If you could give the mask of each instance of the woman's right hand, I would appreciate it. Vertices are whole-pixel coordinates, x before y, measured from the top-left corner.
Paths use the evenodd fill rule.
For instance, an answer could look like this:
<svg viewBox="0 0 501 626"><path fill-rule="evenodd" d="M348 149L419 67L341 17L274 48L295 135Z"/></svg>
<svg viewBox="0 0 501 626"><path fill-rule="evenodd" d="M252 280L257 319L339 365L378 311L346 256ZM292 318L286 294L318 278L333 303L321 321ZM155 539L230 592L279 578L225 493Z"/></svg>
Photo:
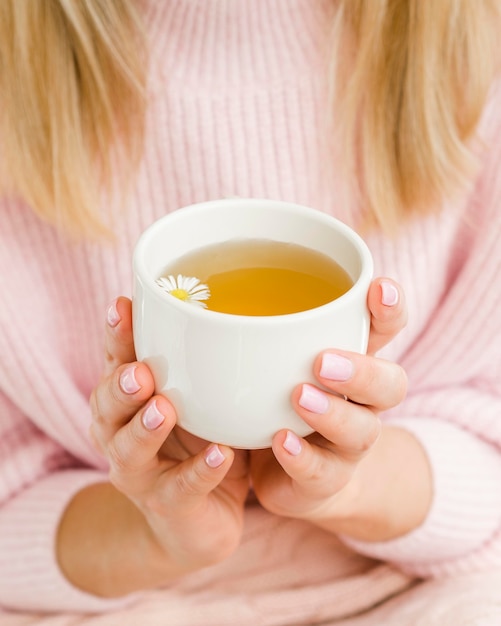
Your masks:
<svg viewBox="0 0 501 626"><path fill-rule="evenodd" d="M189 435L177 427L175 411L170 402L162 395L154 395L154 382L149 368L143 363L137 362L133 346L131 301L120 297L110 306L106 334L106 364L103 378L92 393L91 402L93 418L91 433L94 443L110 462L109 478L113 486L134 504L144 517L145 537L152 541L165 566L165 580L222 560L234 550L240 541L243 518L243 509L249 486L247 463L247 453L208 443Z"/></svg>

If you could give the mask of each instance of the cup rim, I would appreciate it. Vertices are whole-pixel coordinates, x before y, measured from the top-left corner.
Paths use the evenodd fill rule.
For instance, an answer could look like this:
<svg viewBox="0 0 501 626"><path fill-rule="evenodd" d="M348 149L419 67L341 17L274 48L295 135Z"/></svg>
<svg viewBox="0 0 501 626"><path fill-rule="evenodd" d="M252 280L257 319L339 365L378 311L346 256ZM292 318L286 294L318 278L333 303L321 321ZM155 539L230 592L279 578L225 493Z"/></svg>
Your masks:
<svg viewBox="0 0 501 626"><path fill-rule="evenodd" d="M184 206L159 218L151 224L140 234L133 251L133 274L138 276L142 285L157 299L168 304L183 313L195 316L203 316L207 321L229 323L263 324L291 322L301 319L307 320L320 314L324 314L328 308L336 309L346 304L355 297L360 289L366 290L372 278L374 266L372 254L366 243L355 230L334 216L308 206L286 201L269 200L260 198L243 198L239 197L200 202ZM147 269L144 257L149 243L163 223L181 219L188 213L195 213L227 203L247 206L251 204L272 207L276 210L292 211L298 214L315 213L315 219L331 226L335 224L338 231L351 242L358 252L362 260L361 273L349 290L334 300L319 306L302 311L284 314L264 316L244 315L214 311L186 303L155 287L155 279Z"/></svg>

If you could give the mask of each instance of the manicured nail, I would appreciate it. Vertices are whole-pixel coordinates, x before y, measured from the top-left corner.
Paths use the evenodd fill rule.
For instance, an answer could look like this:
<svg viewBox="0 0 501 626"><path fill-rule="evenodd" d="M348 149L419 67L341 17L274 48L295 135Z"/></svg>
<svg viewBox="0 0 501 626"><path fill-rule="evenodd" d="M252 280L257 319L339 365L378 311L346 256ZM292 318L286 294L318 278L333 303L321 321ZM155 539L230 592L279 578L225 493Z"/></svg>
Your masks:
<svg viewBox="0 0 501 626"><path fill-rule="evenodd" d="M109 307L107 313L107 321L109 326L113 328L120 322L121 318L117 310L116 299Z"/></svg>
<svg viewBox="0 0 501 626"><path fill-rule="evenodd" d="M220 466L224 462L225 458L218 446L214 444L208 450L206 455L205 460L208 466L212 468L216 468Z"/></svg>
<svg viewBox="0 0 501 626"><path fill-rule="evenodd" d="M380 283L381 289L381 300L383 305L388 306L394 306L398 303L399 299L399 295L398 290L393 284L387 281L383 281Z"/></svg>
<svg viewBox="0 0 501 626"><path fill-rule="evenodd" d="M125 393L129 394L133 394L140 390L141 388L140 384L136 381L135 372L136 368L137 367L133 366L128 368L121 374L119 383L121 388Z"/></svg>
<svg viewBox="0 0 501 626"><path fill-rule="evenodd" d="M302 392L298 402L300 406L311 412L318 414L326 413L329 405L329 401L326 395L316 388L305 383L302 387Z"/></svg>
<svg viewBox="0 0 501 626"><path fill-rule="evenodd" d="M299 455L302 450L302 445L300 440L295 434L290 431L287 431L287 435L283 443L283 448L293 456Z"/></svg>
<svg viewBox="0 0 501 626"><path fill-rule="evenodd" d="M334 381L347 381L353 376L353 364L349 359L340 355L332 353L324 353L322 357L321 367L319 372L321 377Z"/></svg>
<svg viewBox="0 0 501 626"><path fill-rule="evenodd" d="M147 430L154 430L160 426L164 422L165 418L159 410L154 400L146 409L143 414L142 419L143 424Z"/></svg>

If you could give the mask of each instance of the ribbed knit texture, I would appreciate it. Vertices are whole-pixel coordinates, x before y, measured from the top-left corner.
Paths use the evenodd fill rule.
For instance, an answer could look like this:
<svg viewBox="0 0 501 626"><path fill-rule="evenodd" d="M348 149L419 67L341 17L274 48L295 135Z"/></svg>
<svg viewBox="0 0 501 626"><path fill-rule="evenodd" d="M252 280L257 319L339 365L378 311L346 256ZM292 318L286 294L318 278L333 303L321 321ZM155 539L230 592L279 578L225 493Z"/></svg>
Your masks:
<svg viewBox="0 0 501 626"><path fill-rule="evenodd" d="M58 570L53 546L59 518L69 500L82 486L106 478L106 465L90 444L88 398L102 371L104 319L107 305L115 296L131 294L131 251L139 235L152 221L183 205L228 196L260 197L294 201L331 213L352 224L358 224L357 207L349 214L343 207L338 155L326 146L326 85L325 68L329 2L317 0L183 0L151 2L147 15L152 49L146 152L131 199L116 226L117 244L67 241L20 202L5 197L0 208L0 607L30 610L112 610L118 603L90 597L71 587ZM410 576L432 577L501 567L501 173L501 90L494 91L479 131L487 146L477 181L439 215L407 224L394 241L374 233L366 238L375 258L376 274L397 278L407 294L410 316L408 326L382 355L404 365L410 381L408 400L383 418L412 432L421 441L433 465L434 503L424 526L392 542L373 544L346 540L356 551L390 562ZM408 579L388 568L380 597L406 585ZM352 590L359 590L361 568L373 573L374 563L364 558L351 569L358 576ZM363 607L357 604L363 593L352 594L354 611ZM373 574L367 574L367 589L375 584ZM273 541L287 541L287 533L277 534ZM350 581L339 582L345 594Z"/></svg>

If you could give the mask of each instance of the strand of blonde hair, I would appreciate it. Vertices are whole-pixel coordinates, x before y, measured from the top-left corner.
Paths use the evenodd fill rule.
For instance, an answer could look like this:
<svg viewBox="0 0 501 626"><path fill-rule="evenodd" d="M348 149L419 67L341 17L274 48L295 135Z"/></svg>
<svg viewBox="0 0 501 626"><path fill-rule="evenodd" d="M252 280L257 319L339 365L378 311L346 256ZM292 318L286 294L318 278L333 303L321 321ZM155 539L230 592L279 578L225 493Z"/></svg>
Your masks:
<svg viewBox="0 0 501 626"><path fill-rule="evenodd" d="M3 154L1 166L3 188L19 194L40 216L64 229L78 233L107 233L106 217L100 213L103 195L111 189L117 162L123 174L140 157L145 101L145 55L140 32L140 22L133 3L120 0L3 0L0 4L0 107Z"/></svg>
<svg viewBox="0 0 501 626"><path fill-rule="evenodd" d="M499 7L495 0L337 0L333 22L335 46L333 78L338 126L343 131L346 172L372 223L390 230L413 212L423 213L441 207L443 198L462 183L472 171L471 144L498 61ZM78 233L103 233L107 216L100 213L103 193L111 191L118 172L128 181L141 155L145 108L146 59L145 40L134 0L1 0L0 7L0 129L3 151L0 166L2 189L19 194L42 218Z"/></svg>
<svg viewBox="0 0 501 626"><path fill-rule="evenodd" d="M346 63L344 68L338 62L333 71L335 97L340 99L338 126L342 131L347 176L355 183L358 201L363 201L370 220L391 232L413 211L421 214L440 209L445 198L461 187L474 171L471 144L499 61L497 39L500 25L499 4L494 0L340 0L334 26L334 38L338 46L335 58ZM347 46L351 53L341 51L340 45Z"/></svg>

